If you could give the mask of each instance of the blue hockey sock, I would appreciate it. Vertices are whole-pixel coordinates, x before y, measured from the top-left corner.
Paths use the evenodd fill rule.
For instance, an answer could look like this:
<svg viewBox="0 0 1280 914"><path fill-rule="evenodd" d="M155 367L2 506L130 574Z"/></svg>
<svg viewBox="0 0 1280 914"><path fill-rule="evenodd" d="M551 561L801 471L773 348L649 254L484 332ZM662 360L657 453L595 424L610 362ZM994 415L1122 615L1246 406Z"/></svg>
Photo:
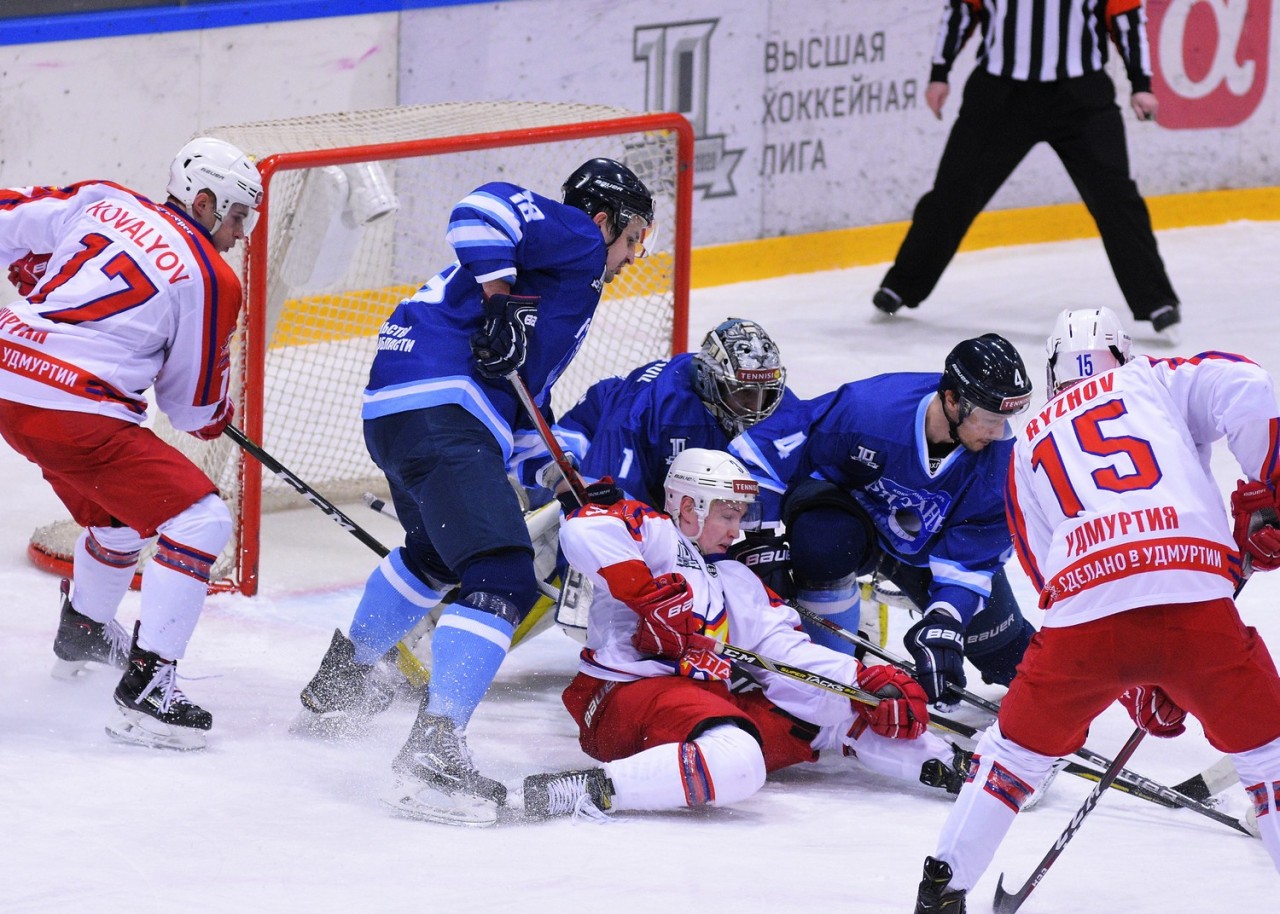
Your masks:
<svg viewBox="0 0 1280 914"><path fill-rule="evenodd" d="M411 631L418 622L440 602L442 595L417 578L405 567L400 548L387 555L369 577L350 627L349 635L355 646L355 662L367 665L374 663Z"/></svg>
<svg viewBox="0 0 1280 914"><path fill-rule="evenodd" d="M861 592L856 580L851 576L845 580L820 589L799 588L796 601L802 606L820 615L840 627L852 632L857 632L861 625ZM802 616L802 624L812 641L839 653L852 654L855 647L851 642Z"/></svg>
<svg viewBox="0 0 1280 914"><path fill-rule="evenodd" d="M509 649L514 629L510 622L493 614L465 604L457 603L448 606L437 623L432 642L433 659L427 713L448 717L461 727L465 727L496 674Z"/></svg>

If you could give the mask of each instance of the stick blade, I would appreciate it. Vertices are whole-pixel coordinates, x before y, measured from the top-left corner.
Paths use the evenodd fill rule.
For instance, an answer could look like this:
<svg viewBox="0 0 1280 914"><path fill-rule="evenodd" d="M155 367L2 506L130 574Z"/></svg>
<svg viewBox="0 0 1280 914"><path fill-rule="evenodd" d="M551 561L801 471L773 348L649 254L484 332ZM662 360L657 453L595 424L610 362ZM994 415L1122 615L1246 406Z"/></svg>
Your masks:
<svg viewBox="0 0 1280 914"><path fill-rule="evenodd" d="M1014 914L1020 906L1028 893L1026 889L1016 894L1007 893L1003 888L1003 874L1001 874L998 881L993 902L993 911L997 914Z"/></svg>

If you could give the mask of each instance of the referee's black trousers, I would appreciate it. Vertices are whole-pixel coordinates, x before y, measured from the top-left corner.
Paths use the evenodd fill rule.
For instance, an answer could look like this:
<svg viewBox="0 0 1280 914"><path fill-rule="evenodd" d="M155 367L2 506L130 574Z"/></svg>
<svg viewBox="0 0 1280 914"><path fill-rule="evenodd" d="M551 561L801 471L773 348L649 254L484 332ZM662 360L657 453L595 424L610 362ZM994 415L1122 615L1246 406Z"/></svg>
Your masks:
<svg viewBox="0 0 1280 914"><path fill-rule="evenodd" d="M1123 122L1111 78L1101 71L1076 78L1041 83L1000 78L975 69L965 86L962 105L943 152L933 188L918 201L910 229L883 284L911 304L928 298L971 224L1015 168L1038 142L1047 142L1061 160L1096 223L1118 285L1136 320L1149 319L1152 310L1178 301L1158 251L1147 208L1130 174Z"/></svg>

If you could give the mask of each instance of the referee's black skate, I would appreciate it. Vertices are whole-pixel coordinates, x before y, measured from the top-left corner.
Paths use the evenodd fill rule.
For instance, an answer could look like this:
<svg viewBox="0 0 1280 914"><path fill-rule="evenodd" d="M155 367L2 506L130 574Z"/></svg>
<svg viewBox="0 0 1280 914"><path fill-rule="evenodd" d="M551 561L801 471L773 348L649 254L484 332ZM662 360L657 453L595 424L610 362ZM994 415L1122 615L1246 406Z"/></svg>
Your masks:
<svg viewBox="0 0 1280 914"><path fill-rule="evenodd" d="M89 663L95 663L123 670L127 661L130 645L128 635L114 619L106 623L100 623L74 609L70 597L70 582L64 578L61 584L61 610L59 624L53 647L57 659L50 673L56 679L70 680L85 672Z"/></svg>
<svg viewBox="0 0 1280 914"><path fill-rule="evenodd" d="M137 642L139 625L135 623L133 640L126 669L114 693L118 716L105 728L108 734L119 741L156 748L187 750L204 748L206 741L205 733L212 727L212 714L190 701L177 685L176 661L167 660L154 653L140 648Z"/></svg>

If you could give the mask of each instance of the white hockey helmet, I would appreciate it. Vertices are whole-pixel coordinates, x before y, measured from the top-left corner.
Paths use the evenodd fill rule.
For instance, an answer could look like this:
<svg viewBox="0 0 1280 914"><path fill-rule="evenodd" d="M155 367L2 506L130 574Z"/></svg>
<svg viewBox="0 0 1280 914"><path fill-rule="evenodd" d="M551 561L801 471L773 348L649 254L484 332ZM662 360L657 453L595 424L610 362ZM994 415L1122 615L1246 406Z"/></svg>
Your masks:
<svg viewBox="0 0 1280 914"><path fill-rule="evenodd" d="M1107 307L1089 309L1064 310L1059 314L1053 331L1047 341L1047 387L1051 397L1074 383L1131 361L1131 339L1115 313Z"/></svg>
<svg viewBox="0 0 1280 914"><path fill-rule="evenodd" d="M216 199L216 225L220 224L233 204L241 203L251 210L245 228L250 232L256 220L256 208L262 203L263 189L260 172L244 152L229 142L211 137L200 137L190 141L179 150L171 164L167 192L190 210L198 194L207 189Z"/></svg>
<svg viewBox="0 0 1280 914"><path fill-rule="evenodd" d="M700 533L713 501L719 500L754 504L759 493L759 485L737 459L723 451L700 448L686 448L673 459L664 483L666 512L674 518L678 517L684 496L693 498L695 513L699 519L698 529ZM743 524L750 525L744 515Z"/></svg>

